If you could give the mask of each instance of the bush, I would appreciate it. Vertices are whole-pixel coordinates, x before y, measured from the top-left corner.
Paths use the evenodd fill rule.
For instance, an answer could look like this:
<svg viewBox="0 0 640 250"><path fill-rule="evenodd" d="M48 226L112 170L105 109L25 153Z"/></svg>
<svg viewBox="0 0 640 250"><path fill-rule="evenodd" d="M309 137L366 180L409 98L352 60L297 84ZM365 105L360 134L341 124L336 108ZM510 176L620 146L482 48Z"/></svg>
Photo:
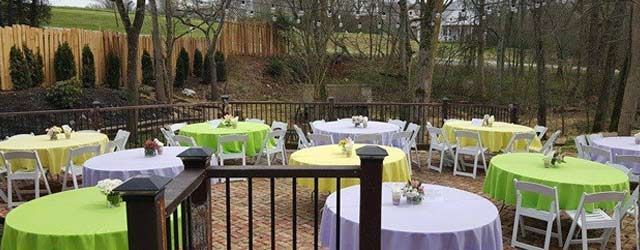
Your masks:
<svg viewBox="0 0 640 250"><path fill-rule="evenodd" d="M285 72L285 63L281 58L277 57L271 57L269 60L266 70L267 74L274 78L278 78L282 76Z"/></svg>
<svg viewBox="0 0 640 250"><path fill-rule="evenodd" d="M15 46L13 46L10 51L10 74L13 85L15 90L29 89L32 85L32 73L26 61L23 53L20 49Z"/></svg>
<svg viewBox="0 0 640 250"><path fill-rule="evenodd" d="M202 74L202 79L201 83L203 84L207 84L211 82L210 71L211 63L210 56L208 55L206 55L204 61L203 69Z"/></svg>
<svg viewBox="0 0 640 250"><path fill-rule="evenodd" d="M32 77L32 84L34 84L34 86L38 86L42 84L44 81L45 76L44 73L44 63L43 58L39 51L35 57L35 61L33 63L32 67L34 71L33 70Z"/></svg>
<svg viewBox="0 0 640 250"><path fill-rule="evenodd" d="M142 73L143 79L143 84L148 86L152 86L154 85L155 77L154 70L153 61L149 53L145 50L143 53L141 60Z"/></svg>
<svg viewBox="0 0 640 250"><path fill-rule="evenodd" d="M193 66L193 75L197 77L202 77L203 57L201 51L198 49L196 49L194 53Z"/></svg>
<svg viewBox="0 0 640 250"><path fill-rule="evenodd" d="M81 83L76 79L72 79L67 81L60 81L56 83L52 87L48 88L45 98L48 103L57 108L71 108L78 104L82 96L82 88L80 87Z"/></svg>
<svg viewBox="0 0 640 250"><path fill-rule="evenodd" d="M95 63L94 56L89 46L85 44L82 51L82 86L86 88L95 88L95 82L96 78L95 73Z"/></svg>
<svg viewBox="0 0 640 250"><path fill-rule="evenodd" d="M214 58L216 63L216 70L217 80L220 81L226 81L226 67L224 55L222 52L217 51L215 54Z"/></svg>
<svg viewBox="0 0 640 250"><path fill-rule="evenodd" d="M174 86L179 87L183 87L184 83L188 76L189 68L189 58L187 53L185 49L183 47L179 53L176 64L176 71L175 75Z"/></svg>
<svg viewBox="0 0 640 250"><path fill-rule="evenodd" d="M55 53L54 58L54 70L56 78L56 81L64 81L75 77L76 73L75 63L74 61L73 54L69 45L66 41L65 43L59 45Z"/></svg>
<svg viewBox="0 0 640 250"><path fill-rule="evenodd" d="M110 88L114 89L118 89L120 86L120 58L116 55L110 52L107 57L106 62L105 78L105 82Z"/></svg>

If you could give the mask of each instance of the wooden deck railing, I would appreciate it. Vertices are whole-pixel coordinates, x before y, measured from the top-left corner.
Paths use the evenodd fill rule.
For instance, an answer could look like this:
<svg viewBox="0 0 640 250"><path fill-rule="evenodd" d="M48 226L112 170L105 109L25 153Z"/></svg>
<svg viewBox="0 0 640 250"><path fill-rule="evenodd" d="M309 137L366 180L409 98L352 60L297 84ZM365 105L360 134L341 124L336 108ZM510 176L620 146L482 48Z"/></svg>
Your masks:
<svg viewBox="0 0 640 250"><path fill-rule="evenodd" d="M310 131L309 122L320 119L331 120L358 115L366 115L371 120L386 121L390 119L400 119L415 123L425 128L427 123L437 126L442 125L445 119L469 119L481 117L485 114L493 114L498 121L518 123L518 109L516 105L503 106L452 102L445 99L437 103L354 103L337 102L331 97L325 102L291 102L233 101L226 97L220 102L214 102L187 104L156 105L81 109L16 112L0 113L0 138L23 133L43 134L46 128L56 125L70 124L75 130L98 129L113 137L119 128L132 132L128 147L140 147L146 139L162 137L159 128L169 124L184 122L202 122L220 117L226 112L232 113L242 118L258 118L270 123L274 121L287 122L290 126L286 142L290 146L297 144L297 136L291 125L296 124L304 130ZM418 137L418 144L425 145L429 139L423 128Z"/></svg>
<svg viewBox="0 0 640 250"><path fill-rule="evenodd" d="M211 239L213 235L211 219L211 178L221 178L225 180L225 192L226 228L215 228L215 232L226 231L226 249L232 248L231 212L231 200L236 198L231 193L230 181L233 177L246 179L247 190L248 242L248 249L253 249L253 180L257 178L267 178L270 182L270 203L271 249L276 249L276 218L275 179L292 178L292 215L291 242L293 250L298 247L297 234L297 215L296 178L313 178L315 183L313 207L314 249L319 249L318 231L319 223L318 178L336 178L337 216L340 217L340 178L359 178L361 183L359 245L361 249L380 250L381 224L382 168L384 158L388 155L385 150L376 146L368 146L356 150L361 162L360 166L237 166L209 167L211 158L206 150L192 148L181 154L186 170L171 181L156 177L137 177L131 179L115 190L122 193L127 207L128 240L130 249L212 249ZM340 223L335 230L340 240ZM340 249L339 239L335 249Z"/></svg>

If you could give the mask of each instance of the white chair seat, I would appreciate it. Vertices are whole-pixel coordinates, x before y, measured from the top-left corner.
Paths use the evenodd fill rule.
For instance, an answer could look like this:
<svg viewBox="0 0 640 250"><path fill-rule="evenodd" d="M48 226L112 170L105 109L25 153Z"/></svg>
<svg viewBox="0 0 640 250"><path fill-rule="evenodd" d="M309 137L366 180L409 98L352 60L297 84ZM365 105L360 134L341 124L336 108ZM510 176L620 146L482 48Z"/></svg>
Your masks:
<svg viewBox="0 0 640 250"><path fill-rule="evenodd" d="M591 212L586 214L586 218L588 225L587 229L591 229L608 228L616 225L612 217L600 209L595 209ZM576 220L577 210L569 210L564 212L573 220ZM583 228L582 220L577 220L577 225Z"/></svg>
<svg viewBox="0 0 640 250"><path fill-rule="evenodd" d="M30 180L36 178L38 175L39 174L34 171L22 170L16 170L6 179L13 180Z"/></svg>
<svg viewBox="0 0 640 250"><path fill-rule="evenodd" d="M432 146L432 148L440 151L447 150L449 150L456 149L456 145L448 145L444 143L433 143Z"/></svg>
<svg viewBox="0 0 640 250"><path fill-rule="evenodd" d="M468 155L474 155L487 152L487 148L482 148L481 152L477 147L453 147L457 149L455 150L461 154Z"/></svg>
<svg viewBox="0 0 640 250"><path fill-rule="evenodd" d="M538 210L533 208L529 208L521 207L519 213L519 214L524 215L524 216L533 218L546 221L552 220L556 218L556 215L552 213L545 211Z"/></svg>
<svg viewBox="0 0 640 250"><path fill-rule="evenodd" d="M73 166L69 169L64 171L68 174L77 175L75 176L82 175L83 171L83 168L80 166Z"/></svg>

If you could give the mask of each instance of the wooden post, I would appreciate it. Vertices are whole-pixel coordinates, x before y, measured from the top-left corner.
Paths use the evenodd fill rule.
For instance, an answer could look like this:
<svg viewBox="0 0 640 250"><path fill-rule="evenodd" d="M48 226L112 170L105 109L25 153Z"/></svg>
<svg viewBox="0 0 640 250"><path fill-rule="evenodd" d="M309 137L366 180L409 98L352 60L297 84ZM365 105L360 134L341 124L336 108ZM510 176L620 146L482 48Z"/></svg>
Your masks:
<svg viewBox="0 0 640 250"><path fill-rule="evenodd" d="M189 218L190 224L189 235L190 249L211 249L211 239L212 235L211 226L211 185L210 178L205 177L198 187L193 192L190 197L190 213L191 218ZM204 148L190 148L176 156L182 159L185 170L194 169L207 169L210 165L212 152Z"/></svg>
<svg viewBox="0 0 640 250"><path fill-rule="evenodd" d="M329 121L333 121L336 120L335 107L335 98L333 97L328 97L328 101L329 105L328 110L328 119Z"/></svg>
<svg viewBox="0 0 640 250"><path fill-rule="evenodd" d="M382 176L383 160L388 154L386 150L378 146L365 146L355 151L360 158L361 162L360 192L359 243L360 249L377 250L381 249L381 208L382 186Z"/></svg>
<svg viewBox="0 0 640 250"><path fill-rule="evenodd" d="M128 243L129 249L154 250L152 249L167 250L166 231L165 203L164 194L164 187L169 183L170 179L158 176L138 176L130 179L115 189L114 191L122 194L122 198L126 203L128 236Z"/></svg>
<svg viewBox="0 0 640 250"><path fill-rule="evenodd" d="M518 119L518 113L519 109L517 104L509 104L510 122L514 124L516 124L519 122Z"/></svg>
<svg viewBox="0 0 640 250"><path fill-rule="evenodd" d="M449 118L449 99L446 97L445 96L442 100L442 114L443 122L442 126L444 124L444 120L448 120Z"/></svg>

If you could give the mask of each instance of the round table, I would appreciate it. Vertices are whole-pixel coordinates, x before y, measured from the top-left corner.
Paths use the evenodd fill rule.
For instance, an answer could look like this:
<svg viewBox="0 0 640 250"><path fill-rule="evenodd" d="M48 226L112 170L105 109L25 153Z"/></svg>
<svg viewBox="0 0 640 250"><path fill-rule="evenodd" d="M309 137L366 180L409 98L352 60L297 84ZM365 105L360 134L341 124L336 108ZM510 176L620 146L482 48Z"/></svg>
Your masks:
<svg viewBox="0 0 640 250"><path fill-rule="evenodd" d="M623 172L611 167L595 162L565 156L565 163L561 163L558 167L544 168L543 154L525 153L510 153L496 156L491 160L489 170L484 182L483 191L491 197L508 205L515 205L515 192L513 179L541 184L557 188L560 209L567 210L573 210L577 209L583 193L590 193L610 191L629 191L629 178ZM523 206L541 209L548 209L552 200L529 193L523 193ZM614 209L614 203L597 203L596 207L604 209ZM591 211L594 207L594 203L584 207Z"/></svg>
<svg viewBox="0 0 640 250"><path fill-rule="evenodd" d="M297 151L290 155L289 164L293 166L316 166L321 165L332 166L360 165L360 159L354 152L351 157L347 157L345 153L343 153L338 145L323 145L304 149ZM408 169L408 164L406 155L401 149L385 146L379 146L388 151L388 155L383 162L383 181L398 182L405 182L411 178ZM318 188L319 192L332 192L336 190L336 178L318 178ZM341 178L340 184L342 188L359 184L359 179L349 178ZM314 185L313 179L306 178L302 178L297 180L300 185L313 189ZM355 144L356 149L366 145L363 144Z"/></svg>
<svg viewBox="0 0 640 250"><path fill-rule="evenodd" d="M248 140L246 146L246 156L255 156L260 150L264 139L268 132L270 132L270 127L264 124L245 122L239 122L237 128L225 127L212 128L210 124L205 122L206 123L201 123L188 125L180 129L179 134L182 135L193 137L199 146L206 147L215 152L217 151L217 142L219 136L235 134L248 135ZM224 145L224 152L241 152L241 144L237 143L228 143Z"/></svg>
<svg viewBox="0 0 640 250"><path fill-rule="evenodd" d="M604 137L602 138L597 138L592 141L592 145L603 149L611 151L613 155L623 155L640 156L640 145L635 144L635 137ZM624 165L632 169L634 174L640 174L640 164L635 164L631 165ZM593 159L603 163L608 160L602 159Z"/></svg>
<svg viewBox="0 0 640 250"><path fill-rule="evenodd" d="M107 208L105 196L96 188L83 188L49 195L26 203L12 210L6 217L2 242L2 250L74 249L128 249L127 237L126 208L124 203L115 208Z"/></svg>
<svg viewBox="0 0 640 250"><path fill-rule="evenodd" d="M184 170L183 162L176 156L187 149L187 147L163 147L163 155L158 155L154 157L144 157L144 149L140 148L132 149L101 155L90 159L85 162L83 168L83 184L85 187L94 186L101 180L108 179L119 179L124 181L131 177L138 175L156 175L173 178Z"/></svg>
<svg viewBox="0 0 640 250"><path fill-rule="evenodd" d="M68 162L69 149L87 146L96 145L100 145L103 152L109 140L105 134L97 133L81 133L77 132L72 134L70 139L64 138L64 135L59 135L59 140L50 140L49 136L45 135L19 137L0 142L0 151L8 152L9 151L37 151L39 157L44 168L48 169L52 175L56 175L62 171ZM20 162L16 161L12 163L12 169L34 169L33 163L28 161ZM78 157L75 163L82 163L88 158Z"/></svg>
<svg viewBox="0 0 640 250"><path fill-rule="evenodd" d="M382 191L382 249L471 249L486 250L503 249L501 225L499 214L495 205L488 200L472 193L452 188L435 185L424 185L425 191L424 201L417 205L408 205L403 198L399 206L392 205L391 194L391 185L403 185L399 183L384 183ZM341 207L340 214L341 228L340 249L359 249L358 235L360 191L359 185L341 190ZM330 249L336 249L336 192L328 197L323 210L320 232L321 245Z"/></svg>
<svg viewBox="0 0 640 250"><path fill-rule="evenodd" d="M391 141L392 135L400 130L399 126L392 124L383 122L369 121L366 128L361 127L357 127L352 123L351 119L343 119L341 120L317 124L312 132L331 136L336 143L342 139L349 137L353 139L358 135L367 134L380 134L382 137L382 144L387 145L391 145Z"/></svg>
<svg viewBox="0 0 640 250"><path fill-rule="evenodd" d="M500 122L496 122L490 127L486 127L477 125L473 125L470 121L452 120L454 121L448 121L443 125L443 129L450 143L455 144L456 140L454 131L460 130L471 131L475 131L480 133L481 140L483 147L487 148L492 152L497 152L506 149L514 133L524 133L528 132L535 133L533 128L515 124ZM534 150L538 150L542 148L541 140L536 136L533 141L530 148ZM525 148L525 143L521 141L516 144L516 148L521 150ZM463 146L472 145L472 141L462 141Z"/></svg>

